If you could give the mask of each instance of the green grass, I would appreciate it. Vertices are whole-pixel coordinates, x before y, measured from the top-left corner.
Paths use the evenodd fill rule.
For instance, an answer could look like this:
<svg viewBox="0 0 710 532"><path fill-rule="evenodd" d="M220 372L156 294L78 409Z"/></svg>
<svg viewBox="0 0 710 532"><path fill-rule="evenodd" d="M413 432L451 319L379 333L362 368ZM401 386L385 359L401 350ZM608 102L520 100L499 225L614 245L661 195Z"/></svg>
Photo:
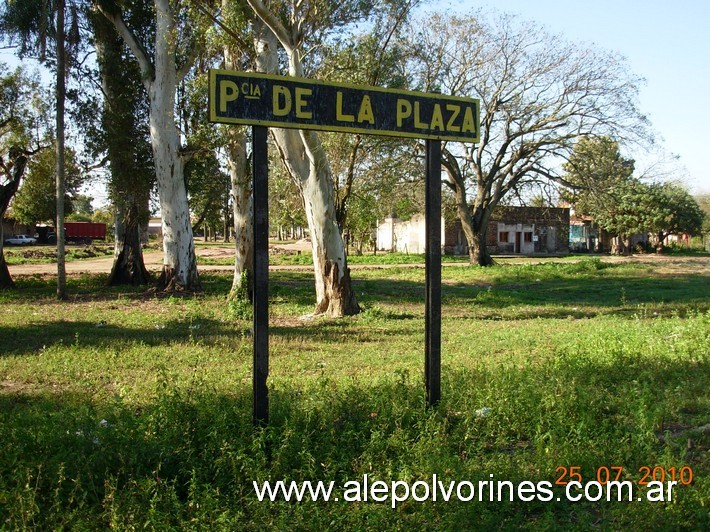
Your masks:
<svg viewBox="0 0 710 532"><path fill-rule="evenodd" d="M425 261L424 254L412 254L395 252L389 253L380 252L376 254L368 253L361 255L357 255L353 254L348 256L348 263L351 265L404 265L419 264L424 265ZM270 254L268 262L272 265L294 265L313 266L312 253L285 253L275 252ZM198 264L207 265L219 265L226 266L233 265L234 261L233 257L212 257L198 256ZM461 256L450 256L446 255L442 257L442 262L447 263L466 263L469 258Z"/></svg>
<svg viewBox="0 0 710 532"><path fill-rule="evenodd" d="M649 265L618 265L591 260L574 263L499 266L487 269L451 265L443 270L442 403L435 409L424 409L423 370L423 269L401 268L355 271L353 284L365 312L354 318L301 320L313 307L312 273L275 271L271 277L270 426L260 431L251 426L251 324L230 313L225 297L231 282L230 276L204 275L205 296L157 297L135 288L105 288L105 276L70 277L70 302L56 303L52 281L36 277L17 277L17 288L0 294L0 528L49 528L330 529L439 529L598 528L701 529L708 520L709 436L699 428L709 423L710 280L706 274L666 276ZM393 510L388 503L258 502L252 488L252 480L362 480L429 480L434 473L445 480L525 480L554 482L558 466L579 466L585 480L594 478L597 467L624 466L625 478L639 480L641 466L693 467L694 484L677 488L674 502L406 502Z"/></svg>

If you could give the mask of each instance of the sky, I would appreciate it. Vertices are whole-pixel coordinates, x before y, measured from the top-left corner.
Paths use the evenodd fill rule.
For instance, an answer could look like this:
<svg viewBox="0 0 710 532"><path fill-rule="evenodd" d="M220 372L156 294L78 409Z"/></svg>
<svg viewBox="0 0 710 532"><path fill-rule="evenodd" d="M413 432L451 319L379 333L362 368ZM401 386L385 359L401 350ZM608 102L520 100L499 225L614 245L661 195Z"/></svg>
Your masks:
<svg viewBox="0 0 710 532"><path fill-rule="evenodd" d="M426 5L430 9L468 14L479 8L514 13L527 20L533 20L543 25L551 32L565 36L569 41L590 44L623 54L634 74L645 79L640 91L639 109L650 118L655 131L663 140L662 145L668 153L677 156L677 173L693 193L710 193L710 167L705 164L705 157L710 151L710 107L707 102L710 91L710 0L597 0L593 3L573 0L431 0ZM656 157L641 153L629 153L637 162L637 168L647 167ZM8 50L0 53L0 60L10 62Z"/></svg>
<svg viewBox="0 0 710 532"><path fill-rule="evenodd" d="M646 80L640 90L639 109L650 118L654 130L663 140L662 144L667 152L677 156L678 172L693 193L710 193L710 166L705 161L710 151L710 108L707 101L710 93L710 0L597 0L593 2L574 0L484 0L434 1L428 5L441 11L445 7L460 14L468 14L479 8L517 14L523 19L536 21L553 33L562 35L572 42L592 44L601 48L621 53L627 60L632 72ZM638 162L650 156L640 153L630 153Z"/></svg>

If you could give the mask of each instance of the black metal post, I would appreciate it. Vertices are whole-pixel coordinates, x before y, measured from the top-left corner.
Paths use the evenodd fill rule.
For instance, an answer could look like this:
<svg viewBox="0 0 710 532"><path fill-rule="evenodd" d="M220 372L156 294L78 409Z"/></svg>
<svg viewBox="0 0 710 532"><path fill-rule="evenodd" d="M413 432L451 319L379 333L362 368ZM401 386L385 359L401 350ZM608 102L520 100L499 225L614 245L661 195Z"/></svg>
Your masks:
<svg viewBox="0 0 710 532"><path fill-rule="evenodd" d="M434 406L439 402L441 394L440 388L441 372L441 140L426 140L426 201L425 206L426 226L425 315L425 381L427 406Z"/></svg>
<svg viewBox="0 0 710 532"><path fill-rule="evenodd" d="M253 135L253 196L254 218L253 299L253 423L258 426L264 426L268 423L269 409L267 381L269 365L269 330L268 297L269 282L268 273L268 163L267 142L268 128L255 125L252 129Z"/></svg>

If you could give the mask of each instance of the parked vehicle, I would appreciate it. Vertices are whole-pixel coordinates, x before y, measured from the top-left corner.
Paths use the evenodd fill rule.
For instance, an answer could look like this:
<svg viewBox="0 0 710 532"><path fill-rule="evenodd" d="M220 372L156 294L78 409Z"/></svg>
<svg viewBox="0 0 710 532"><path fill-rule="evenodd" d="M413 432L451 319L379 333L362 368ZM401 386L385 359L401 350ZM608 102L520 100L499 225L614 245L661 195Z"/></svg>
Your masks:
<svg viewBox="0 0 710 532"><path fill-rule="evenodd" d="M16 245L28 245L36 243L36 239L27 235L23 235L14 235L11 237L4 240L5 244Z"/></svg>
<svg viewBox="0 0 710 532"><path fill-rule="evenodd" d="M67 243L78 243L91 244L93 240L105 240L106 236L106 224L102 223L82 222L65 222L65 239ZM56 244L57 240L56 233L52 232L47 234L47 242L50 244Z"/></svg>

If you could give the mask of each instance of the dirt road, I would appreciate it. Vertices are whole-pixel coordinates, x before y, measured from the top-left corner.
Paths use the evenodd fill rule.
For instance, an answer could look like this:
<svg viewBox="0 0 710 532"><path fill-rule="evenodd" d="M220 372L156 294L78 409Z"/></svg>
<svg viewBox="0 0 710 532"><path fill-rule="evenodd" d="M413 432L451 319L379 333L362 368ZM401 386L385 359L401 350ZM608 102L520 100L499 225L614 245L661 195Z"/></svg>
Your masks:
<svg viewBox="0 0 710 532"><path fill-rule="evenodd" d="M68 275L78 275L84 273L110 273L113 262L113 256L79 260L66 262L66 270ZM24 275L49 275L56 274L57 270L56 263L42 263L36 264L8 265L11 276ZM234 255L234 247L228 243L223 246L196 247L196 254L201 257L230 260ZM144 263L149 271L158 272L162 269L163 259L163 251L155 250L144 251ZM272 246L274 252L310 252L310 243L303 241ZM233 271L233 265L204 265L197 268L202 271ZM295 266L293 267L282 267L286 269L311 269L307 266Z"/></svg>
<svg viewBox="0 0 710 532"><path fill-rule="evenodd" d="M651 255L634 255L626 257L614 256L601 256L604 261L617 262L647 263L655 265L656 272L669 275L693 273L703 275L710 275L710 257L686 257L649 254ZM84 273L110 273L114 257L97 258L71 261L66 263L67 275L78 275ZM11 276L28 275L56 275L56 263L35 264L9 265ZM231 245L219 246L197 247L196 252L198 256L224 260L228 262L235 252ZM162 251L148 251L143 254L145 263L149 271L158 272L162 269ZM523 261L543 262L560 261L568 262L575 259L566 258L540 257L529 258L517 257L495 258L502 263L511 263ZM273 246L273 251L277 252L310 251L310 244L301 242L293 244ZM361 265L350 265L351 270L388 268L395 267L416 267L423 268L424 264ZM232 265L201 265L197 267L201 271L216 271L229 272L233 270ZM271 270L295 270L310 271L312 266L282 266L271 266ZM448 263L444 265L454 265L458 263ZM586 257L580 256L579 261Z"/></svg>

